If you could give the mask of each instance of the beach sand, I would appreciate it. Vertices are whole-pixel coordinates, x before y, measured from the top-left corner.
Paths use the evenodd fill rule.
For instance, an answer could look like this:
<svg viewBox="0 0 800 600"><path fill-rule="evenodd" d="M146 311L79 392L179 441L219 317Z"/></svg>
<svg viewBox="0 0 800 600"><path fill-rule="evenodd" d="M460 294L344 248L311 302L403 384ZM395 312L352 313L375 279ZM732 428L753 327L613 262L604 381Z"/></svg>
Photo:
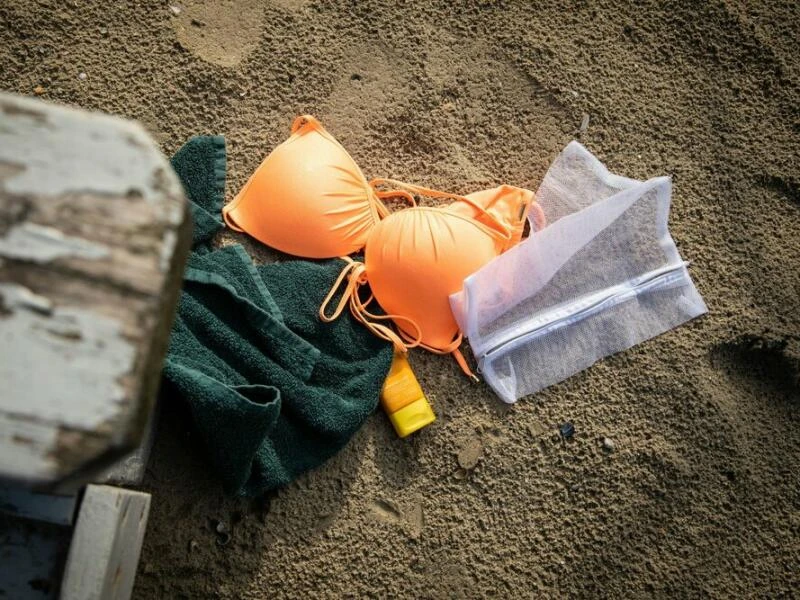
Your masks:
<svg viewBox="0 0 800 600"><path fill-rule="evenodd" d="M536 189L551 160L576 137L617 173L640 179L669 174L675 183L669 227L711 312L698 320L613 357L512 407L502 405L486 386L467 382L450 358L415 352L411 360L439 415L436 423L409 440L398 440L382 412L377 412L340 455L288 487L258 502L224 498L181 407L167 401L144 487L154 498L135 590L135 598L387 597L688 596L734 597L788 594L800 586L800 100L800 5L794 2L559 2L548 8L524 2L325 2L314 0L176 0L172 3L4 0L0 6L0 88L141 120L169 155L193 134L224 133L229 151L229 199L270 149L287 137L294 115L313 112L340 141L369 177L389 176L462 194L504 182ZM565 443L555 427L571 420L577 434ZM250 253L265 261L271 253L242 237ZM215 532L219 521L231 529L230 542Z"/></svg>

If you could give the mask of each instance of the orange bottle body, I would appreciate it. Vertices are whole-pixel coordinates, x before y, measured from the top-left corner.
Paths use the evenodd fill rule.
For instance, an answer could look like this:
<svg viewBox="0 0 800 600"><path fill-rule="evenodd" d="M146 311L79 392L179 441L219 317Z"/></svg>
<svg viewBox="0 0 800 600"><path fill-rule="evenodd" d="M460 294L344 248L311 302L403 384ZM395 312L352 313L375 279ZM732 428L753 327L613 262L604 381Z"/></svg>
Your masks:
<svg viewBox="0 0 800 600"><path fill-rule="evenodd" d="M409 364L406 353L396 352L390 370L381 393L381 404L386 412L399 437L403 438L435 421L435 415Z"/></svg>

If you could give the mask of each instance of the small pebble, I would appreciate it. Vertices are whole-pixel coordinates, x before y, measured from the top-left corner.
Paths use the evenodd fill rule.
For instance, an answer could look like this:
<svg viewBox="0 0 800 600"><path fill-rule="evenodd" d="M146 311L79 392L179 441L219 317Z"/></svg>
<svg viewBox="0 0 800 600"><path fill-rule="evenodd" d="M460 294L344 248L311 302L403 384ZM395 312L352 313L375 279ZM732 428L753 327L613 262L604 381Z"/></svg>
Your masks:
<svg viewBox="0 0 800 600"><path fill-rule="evenodd" d="M570 422L566 422L559 426L559 432L562 438L567 439L572 438L575 432L574 425Z"/></svg>
<svg viewBox="0 0 800 600"><path fill-rule="evenodd" d="M81 81L85 81L87 78L87 74L84 72L80 72L82 73L79 73L78 77Z"/></svg>
<svg viewBox="0 0 800 600"><path fill-rule="evenodd" d="M176 5L170 5L169 8L173 15L176 16L180 15L181 11L180 7Z"/></svg>
<svg viewBox="0 0 800 600"><path fill-rule="evenodd" d="M218 521L215 527L215 531L217 535L217 544L221 546L225 546L230 542L231 538L230 529L224 521Z"/></svg>
<svg viewBox="0 0 800 600"><path fill-rule="evenodd" d="M604 437L602 441L602 443L603 449L609 452L613 452L615 449L615 445L614 443L610 438Z"/></svg>
<svg viewBox="0 0 800 600"><path fill-rule="evenodd" d="M587 131L590 121L590 116L588 113L584 113L582 117L582 119L581 123L579 127L579 133L584 133Z"/></svg>
<svg viewBox="0 0 800 600"><path fill-rule="evenodd" d="M101 27L100 30L99 29L101 35L105 37L106 36L108 35L108 29L105 27Z"/></svg>

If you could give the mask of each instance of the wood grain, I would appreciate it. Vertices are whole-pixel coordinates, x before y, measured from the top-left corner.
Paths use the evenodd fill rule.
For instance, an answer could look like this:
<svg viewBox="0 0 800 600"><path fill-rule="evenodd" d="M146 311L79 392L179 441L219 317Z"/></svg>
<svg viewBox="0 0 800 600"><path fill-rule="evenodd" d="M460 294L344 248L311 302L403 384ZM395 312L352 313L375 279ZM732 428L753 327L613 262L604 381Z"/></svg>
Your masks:
<svg viewBox="0 0 800 600"><path fill-rule="evenodd" d="M166 158L138 124L109 116L81 111L0 93L0 382L0 479L43 487L87 481L92 475L138 445L153 404L191 235L186 202L180 185Z"/></svg>

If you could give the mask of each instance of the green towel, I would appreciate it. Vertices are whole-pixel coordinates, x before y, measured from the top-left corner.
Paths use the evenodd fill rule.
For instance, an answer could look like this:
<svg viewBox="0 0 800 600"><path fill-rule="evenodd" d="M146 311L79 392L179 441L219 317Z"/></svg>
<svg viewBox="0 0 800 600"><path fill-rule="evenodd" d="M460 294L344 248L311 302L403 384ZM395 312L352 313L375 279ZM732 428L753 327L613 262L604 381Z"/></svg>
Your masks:
<svg viewBox="0 0 800 600"><path fill-rule="evenodd" d="M221 225L218 217L224 195L225 143L221 137L196 137L173 157L173 166L184 184L195 221L195 248L190 256L164 370L165 387L189 402L195 428L203 439L212 463L230 494L254 496L288 483L302 473L323 463L341 449L374 410L392 359L391 345L373 336L347 313L331 324L319 321L318 308L345 263L339 259L319 262L293 261L256 267L239 244L211 251L207 244Z"/></svg>
<svg viewBox="0 0 800 600"><path fill-rule="evenodd" d="M214 234L224 226L219 216L224 202L224 196L226 172L226 156L225 141L222 136L199 136L191 139L177 152L171 160L172 165L182 182L188 199L194 223L193 242L194 252L207 250Z"/></svg>

